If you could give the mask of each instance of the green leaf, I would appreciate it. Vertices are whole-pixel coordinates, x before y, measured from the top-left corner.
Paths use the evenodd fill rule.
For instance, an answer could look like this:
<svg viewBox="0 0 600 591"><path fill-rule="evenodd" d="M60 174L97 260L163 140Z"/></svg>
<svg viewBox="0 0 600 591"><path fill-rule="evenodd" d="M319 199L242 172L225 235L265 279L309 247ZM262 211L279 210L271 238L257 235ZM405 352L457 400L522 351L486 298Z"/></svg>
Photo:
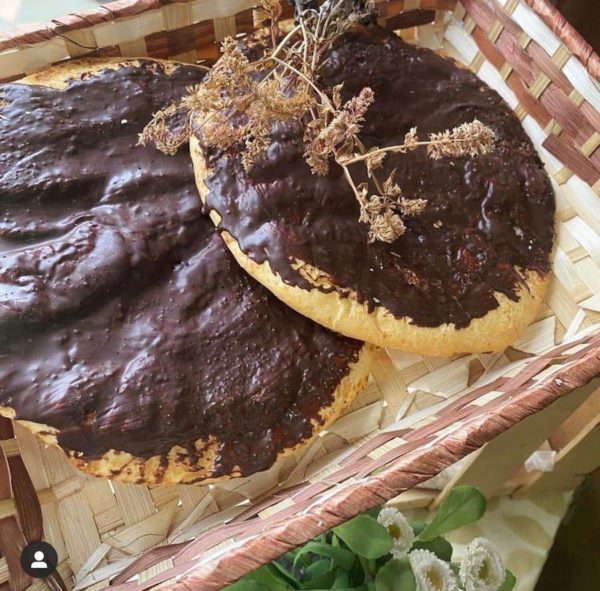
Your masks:
<svg viewBox="0 0 600 591"><path fill-rule="evenodd" d="M289 585L270 570L266 565L245 576L237 582L225 589L228 591L289 591Z"/></svg>
<svg viewBox="0 0 600 591"><path fill-rule="evenodd" d="M282 582L287 583L286 590L289 586L293 589L298 589L300 582L282 565L277 562L278 561L274 561L268 564L264 567L269 570L272 576L277 580L281 580Z"/></svg>
<svg viewBox="0 0 600 591"><path fill-rule="evenodd" d="M251 580L244 579L241 580L225 588L224 591L271 591L272 588L267 585Z"/></svg>
<svg viewBox="0 0 600 591"><path fill-rule="evenodd" d="M350 588L351 586L349 574L347 571L339 571L330 589L343 589Z"/></svg>
<svg viewBox="0 0 600 591"><path fill-rule="evenodd" d="M453 549L451 544L444 538L440 536L438 536L428 541L417 541L413 544L412 549L425 549L431 551L439 558L447 562L451 561Z"/></svg>
<svg viewBox="0 0 600 591"><path fill-rule="evenodd" d="M366 511L366 514L374 518L376 520L381 510L381 507L375 507Z"/></svg>
<svg viewBox="0 0 600 591"><path fill-rule="evenodd" d="M486 502L485 498L477 488L469 486L458 486L451 490L448 496L441 504L434 518L420 535L420 539L424 541L430 540L440 535L476 521L482 517L486 508Z"/></svg>
<svg viewBox="0 0 600 591"><path fill-rule="evenodd" d="M411 526L415 535L415 536L419 536L422 531L427 527L427 523L423 521L417 520L413 520L415 521L408 521Z"/></svg>
<svg viewBox="0 0 600 591"><path fill-rule="evenodd" d="M317 560L308 565L304 570L302 578L305 582L319 577L323 575L331 570L331 561L326 558L322 558L324 559Z"/></svg>
<svg viewBox="0 0 600 591"><path fill-rule="evenodd" d="M367 577L365 571L360 561L365 559L357 555L351 569L349 570L349 574L351 583L350 587L362 585L365 581Z"/></svg>
<svg viewBox="0 0 600 591"><path fill-rule="evenodd" d="M307 554L314 554L320 556L324 556L333 559L334 563L340 566L345 570L349 570L354 562L354 554L350 551L340 547L336 547L328 544L316 542L309 542L298 551L294 560L294 568L297 566L299 561L304 558L307 558Z"/></svg>
<svg viewBox="0 0 600 591"><path fill-rule="evenodd" d="M395 559L390 561L379 570L376 577L376 591L416 591L416 581L409 563L408 558L401 559Z"/></svg>
<svg viewBox="0 0 600 591"><path fill-rule="evenodd" d="M511 591L514 587L516 583L516 578L511 571L507 569L506 572L506 576L503 584L499 587L498 591Z"/></svg>
<svg viewBox="0 0 600 591"><path fill-rule="evenodd" d="M392 545L392 541L391 537L385 528L378 523L373 517L363 514L339 526L334 529L335 534L347 545L349 549L359 555L370 559L382 556L389 552Z"/></svg>
<svg viewBox="0 0 600 591"><path fill-rule="evenodd" d="M334 582L336 578L339 571L337 570L330 570L317 576L312 577L308 580L304 581L301 588L307 590L313 590L330 589Z"/></svg>

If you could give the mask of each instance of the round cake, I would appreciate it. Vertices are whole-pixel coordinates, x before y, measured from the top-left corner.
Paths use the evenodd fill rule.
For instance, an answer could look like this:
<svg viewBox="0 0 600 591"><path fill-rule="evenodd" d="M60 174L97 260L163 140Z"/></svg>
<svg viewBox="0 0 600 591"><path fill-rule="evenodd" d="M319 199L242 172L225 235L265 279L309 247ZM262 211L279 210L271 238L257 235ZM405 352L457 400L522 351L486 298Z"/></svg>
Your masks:
<svg viewBox="0 0 600 591"><path fill-rule="evenodd" d="M499 96L470 71L429 50L412 46L373 24L342 35L324 58L317 82L330 93L342 82L342 101L355 97L367 86L374 92L374 103L368 108L360 137L366 150L401 144L414 126L420 138L478 120L495 134L491 152L482 155L431 158L425 149L389 154L382 165L380 178L385 179L393 172L404 197L425 204L418 212L404 218L404 233L391 242L369 241L369 227L359 221L360 207L340 166L332 161L326 176L315 175L305 160L305 121L291 120L274 123L268 148L247 171L239 149L221 149L203 141L200 126L190 144L198 189L225 242L243 268L292 308L325 326L346 335L379 345L426 355L448 356L459 353L497 351L510 344L538 314L549 278L554 229L554 199L552 186L534 147L514 114ZM368 180L365 171L352 166L357 185Z"/></svg>
<svg viewBox="0 0 600 591"><path fill-rule="evenodd" d="M0 414L20 421L50 444L59 444L77 467L91 474L129 482L164 483L196 482L253 474L306 443L345 409L367 380L370 349L362 343L336 334L293 312L241 270L201 210L187 149L170 158L151 147L137 146L138 136L154 112L180 97L187 86L201 81L204 71L196 67L149 60L89 61L71 62L0 88Z"/></svg>

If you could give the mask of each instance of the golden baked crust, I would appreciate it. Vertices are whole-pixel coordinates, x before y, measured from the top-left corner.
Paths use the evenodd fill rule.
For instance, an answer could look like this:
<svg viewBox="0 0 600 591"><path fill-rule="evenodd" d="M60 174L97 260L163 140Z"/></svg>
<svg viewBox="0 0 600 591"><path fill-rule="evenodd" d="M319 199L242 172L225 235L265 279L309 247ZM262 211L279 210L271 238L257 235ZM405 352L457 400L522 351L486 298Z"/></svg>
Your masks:
<svg viewBox="0 0 600 591"><path fill-rule="evenodd" d="M197 452L191 461L187 448L173 446L165 456L158 455L148 458L138 457L127 452L111 449L98 459L87 460L76 452L68 452L69 460L79 469L93 476L110 478L125 483L176 484L202 481L206 483L229 479L238 475L234 472L217 478L212 478L219 442L214 438L208 441L198 440L196 444ZM332 395L332 403L320 411L320 421L312 419L313 429L311 437L279 453L278 459L288 456L307 444L342 413L366 384L369 374L372 346L366 345L361 349L357 362L350 364L348 375L343 378ZM87 59L65 63L26 77L17 82L24 84L35 84L61 89L67 87L69 80L90 75L107 68L116 69L140 64L140 59ZM58 446L58 430L51 426L20 419L18 421L48 445ZM146 61L154 61L162 64L168 74L178 67L176 62L142 59ZM14 420L15 413L12 408L0 406L0 415Z"/></svg>
<svg viewBox="0 0 600 591"><path fill-rule="evenodd" d="M307 290L287 283L277 274L272 271L268 261L258 264L244 253L233 236L224 230L221 236L240 265L252 276L293 309L313 320L337 332L380 346L428 356L450 356L462 353L479 353L501 350L511 344L538 315L550 277L530 270L524 275L522 285L517 289L518 301L513 301L500 292L494 292L499 306L479 318L473 319L468 326L458 329L452 324L447 323L437 327L423 327L412 323L409 317L397 318L381 305L370 312L367 304L360 303L353 294L344 289L343 295L335 291L336 286L328 281L334 291L325 292L318 289ZM204 203L208 190L203 180L210 174L197 138L191 137L190 148L198 190ZM303 260L296 263L304 277L327 276L320 270L306 265ZM208 213L216 226L220 223L220 216L214 209ZM302 273L303 266L308 273Z"/></svg>

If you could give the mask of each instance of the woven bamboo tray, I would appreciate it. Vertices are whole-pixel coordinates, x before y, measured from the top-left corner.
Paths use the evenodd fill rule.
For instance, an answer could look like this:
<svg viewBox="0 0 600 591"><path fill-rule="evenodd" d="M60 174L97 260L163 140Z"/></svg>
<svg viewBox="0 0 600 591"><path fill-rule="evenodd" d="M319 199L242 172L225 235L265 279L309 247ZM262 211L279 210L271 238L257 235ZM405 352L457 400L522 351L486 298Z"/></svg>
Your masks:
<svg viewBox="0 0 600 591"><path fill-rule="evenodd" d="M514 345L502 353L464 356L446 361L382 350L375 360L370 383L345 416L332 425L312 446L256 476L208 486L149 487L89 479L76 472L57 449L46 449L20 426L0 418L0 590L55 588L141 590L163 585L168 589L219 589L249 571L361 511L397 496L495 439L457 480L467 481L487 465L486 477L478 479L488 495L500 491L519 464L548 437L539 427L543 416L546 430L555 428L587 398L592 389L579 388L600 374L600 89L600 58L545 0L392 0L378 2L382 24L411 42L442 50L468 65L509 103L536 145L553 180L557 198L557 245L554 257L554 277L541 316ZM254 29L253 0L120 0L86 13L69 15L42 27L0 39L0 80L9 81L59 61L84 56L149 56L211 63L218 55L218 42L228 35L241 35ZM29 579L19 568L19 552L26 543L43 537L58 549L60 575L46 583ZM413 492L417 503L428 504L433 497ZM577 421L589 420L590 410L579 411ZM600 410L598 391L592 411ZM535 479L524 487L536 489Z"/></svg>

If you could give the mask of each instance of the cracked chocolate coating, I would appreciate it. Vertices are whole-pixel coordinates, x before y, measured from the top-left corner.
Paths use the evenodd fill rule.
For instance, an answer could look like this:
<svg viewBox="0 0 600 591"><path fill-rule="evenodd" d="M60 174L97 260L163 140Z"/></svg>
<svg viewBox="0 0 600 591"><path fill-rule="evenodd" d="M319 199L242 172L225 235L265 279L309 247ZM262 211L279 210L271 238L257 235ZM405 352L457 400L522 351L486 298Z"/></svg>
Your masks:
<svg viewBox="0 0 600 591"><path fill-rule="evenodd" d="M169 76L154 62L145 61L139 66L110 70L71 81L66 90L10 83L0 88L0 199L0 405L15 408L17 417L57 427L60 446L94 459L113 448L145 458L166 453L173 445L181 445L194 462L196 438L219 440L214 476L230 474L237 465L245 475L270 466L278 453L312 434L311 420L332 401L333 392L358 356L362 343L330 333L287 308L239 269L211 224L201 213L187 149L170 158L150 148L136 147L137 136L154 112L181 94L187 85L200 81L204 73L195 67L181 67Z"/></svg>
<svg viewBox="0 0 600 591"><path fill-rule="evenodd" d="M266 156L259 158L249 175L244 172L237 151L203 148L209 166L207 208L216 210L222 218L220 226L235 238L244 253L258 263L269 262L271 269L289 284L307 289L314 287L290 266L297 258L326 272L344 297L350 289L370 310L383 305L397 318L408 317L418 326L434 327L451 322L459 329L497 307L496 291L515 301L523 272L534 271L545 276L549 271L554 229L554 198L551 183L536 152L520 123L503 100L472 73L426 49L411 46L375 25L344 35L330 52L318 82L328 89L342 82L345 101L369 85L375 92L375 102L369 109L361 137L367 147L399 144L412 126L418 127L420 138L479 118L497 134L493 152L487 156L431 159L423 148L407 154L388 155L379 177L383 181L395 167L397 180L405 197L427 199L427 207L418 216L405 218L407 232L393 243L367 244L368 226L357 222L360 209L339 167L333 163L328 177L313 176L303 158L302 125L296 121L276 124ZM357 183L366 180L362 164L351 169Z"/></svg>

